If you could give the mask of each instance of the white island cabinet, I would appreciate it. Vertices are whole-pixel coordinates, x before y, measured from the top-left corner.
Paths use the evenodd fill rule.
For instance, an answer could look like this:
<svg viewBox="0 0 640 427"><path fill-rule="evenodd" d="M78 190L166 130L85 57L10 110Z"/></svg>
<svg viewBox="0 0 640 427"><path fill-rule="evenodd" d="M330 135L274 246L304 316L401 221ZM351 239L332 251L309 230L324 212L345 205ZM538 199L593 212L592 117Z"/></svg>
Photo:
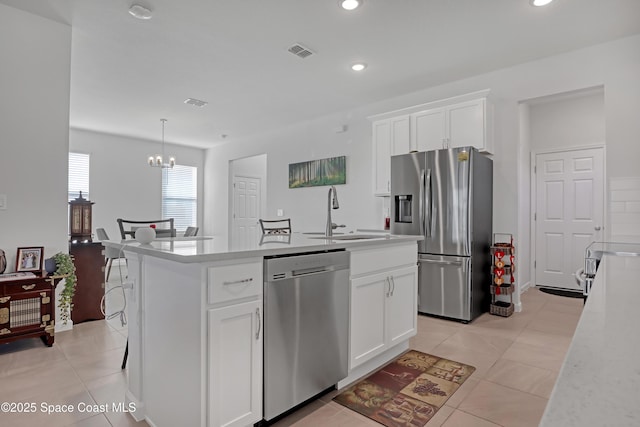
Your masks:
<svg viewBox="0 0 640 427"><path fill-rule="evenodd" d="M416 332L417 236L381 236L373 239L349 240L314 239L294 233L288 242L258 242L249 247L231 248L213 238L176 238L158 239L148 246L132 242L103 242L108 246L124 250L129 267L127 294L129 346L127 403L136 404L132 416L157 427L181 425L209 427L250 425L262 420L263 340L263 257L347 249L351 255L351 281L343 285L351 287L351 322L350 343L352 350L348 381L358 378L408 349L408 339ZM373 328L367 319L380 319L380 325Z"/></svg>
<svg viewBox="0 0 640 427"><path fill-rule="evenodd" d="M380 364L375 357L382 355L382 359L388 360L408 349L408 339L417 333L417 247L415 243L380 247L351 249L351 289L349 378L340 384L351 382ZM407 346L395 347L404 342Z"/></svg>

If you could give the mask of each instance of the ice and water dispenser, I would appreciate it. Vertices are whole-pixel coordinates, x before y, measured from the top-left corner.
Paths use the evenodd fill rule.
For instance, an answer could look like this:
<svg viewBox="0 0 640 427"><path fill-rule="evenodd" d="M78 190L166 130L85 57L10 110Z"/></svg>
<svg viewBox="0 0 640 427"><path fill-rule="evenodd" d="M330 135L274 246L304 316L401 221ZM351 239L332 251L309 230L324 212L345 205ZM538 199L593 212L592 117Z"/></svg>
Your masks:
<svg viewBox="0 0 640 427"><path fill-rule="evenodd" d="M412 195L397 195L394 197L395 209L395 216L394 221L397 223L412 223Z"/></svg>

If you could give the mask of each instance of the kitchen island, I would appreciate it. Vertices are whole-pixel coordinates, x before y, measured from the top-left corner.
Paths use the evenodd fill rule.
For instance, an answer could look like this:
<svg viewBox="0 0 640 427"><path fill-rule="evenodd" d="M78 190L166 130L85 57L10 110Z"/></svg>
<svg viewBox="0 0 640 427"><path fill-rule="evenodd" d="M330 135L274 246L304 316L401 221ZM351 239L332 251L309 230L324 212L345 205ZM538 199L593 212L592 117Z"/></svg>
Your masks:
<svg viewBox="0 0 640 427"><path fill-rule="evenodd" d="M235 247L215 238L179 238L157 239L147 246L131 241L119 242L109 241L104 244L123 251L128 261L129 272L126 286L129 342L127 403L131 404L131 415L137 420L145 419L157 427L178 425L201 426L247 426L259 421L263 418L263 263L265 258L341 250L350 254L350 273L344 285L349 287L349 305L348 376L337 384L341 387L365 375L408 349L408 341L417 331L417 236L359 236L343 235L328 239L294 233L290 235L266 235L241 247Z"/></svg>
<svg viewBox="0 0 640 427"><path fill-rule="evenodd" d="M640 256L616 256L604 255L599 267L569 349L540 424L544 427L599 426L640 426L640 335L637 330L640 323L640 311L638 307L640 299L640 287L637 280L640 275Z"/></svg>

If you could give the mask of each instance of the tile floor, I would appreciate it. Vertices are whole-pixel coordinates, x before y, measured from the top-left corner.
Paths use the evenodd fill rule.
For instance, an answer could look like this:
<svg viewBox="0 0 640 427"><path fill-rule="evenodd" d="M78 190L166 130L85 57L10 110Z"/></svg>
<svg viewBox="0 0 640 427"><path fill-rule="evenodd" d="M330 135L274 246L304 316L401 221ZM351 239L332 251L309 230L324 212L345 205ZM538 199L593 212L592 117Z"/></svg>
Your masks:
<svg viewBox="0 0 640 427"><path fill-rule="evenodd" d="M531 288L522 296L524 311L507 318L484 314L469 325L422 316L418 320L418 334L411 341L411 348L476 366L476 371L446 403L428 423L428 427L489 426L534 426L538 425L582 310L582 300L549 295ZM112 412L97 413L83 412L47 414L40 411L42 402L50 405L73 404L76 409L78 403L102 405L123 402L127 373L120 370L127 332L117 318L106 321L87 322L75 325L72 331L58 333L53 348L46 348L38 338L23 340L0 346L0 402L36 402L38 411L30 414L0 413L0 425L4 427L45 425L49 427L60 426L97 427L118 426L148 426L145 422L136 423L128 414ZM338 392L331 392L278 422L275 426L379 426L379 424L330 400ZM123 297L117 292L110 292L107 307L121 307ZM114 287L118 282L118 270L113 270L109 285Z"/></svg>

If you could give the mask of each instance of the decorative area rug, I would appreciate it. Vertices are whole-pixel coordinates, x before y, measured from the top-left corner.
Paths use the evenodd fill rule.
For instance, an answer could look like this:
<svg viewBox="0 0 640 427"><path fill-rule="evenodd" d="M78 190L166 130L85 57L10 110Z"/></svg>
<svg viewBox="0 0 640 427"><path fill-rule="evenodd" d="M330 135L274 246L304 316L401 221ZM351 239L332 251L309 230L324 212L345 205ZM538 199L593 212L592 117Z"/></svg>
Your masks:
<svg viewBox="0 0 640 427"><path fill-rule="evenodd" d="M411 350L369 376L344 391L332 400L388 427L398 427L402 426L421 427L426 424L471 374L475 371L475 367L413 350Z"/></svg>
<svg viewBox="0 0 640 427"><path fill-rule="evenodd" d="M542 292L559 296L574 298L583 298L584 296L582 292L583 291L572 291L568 290L551 288L539 287L539 290Z"/></svg>

